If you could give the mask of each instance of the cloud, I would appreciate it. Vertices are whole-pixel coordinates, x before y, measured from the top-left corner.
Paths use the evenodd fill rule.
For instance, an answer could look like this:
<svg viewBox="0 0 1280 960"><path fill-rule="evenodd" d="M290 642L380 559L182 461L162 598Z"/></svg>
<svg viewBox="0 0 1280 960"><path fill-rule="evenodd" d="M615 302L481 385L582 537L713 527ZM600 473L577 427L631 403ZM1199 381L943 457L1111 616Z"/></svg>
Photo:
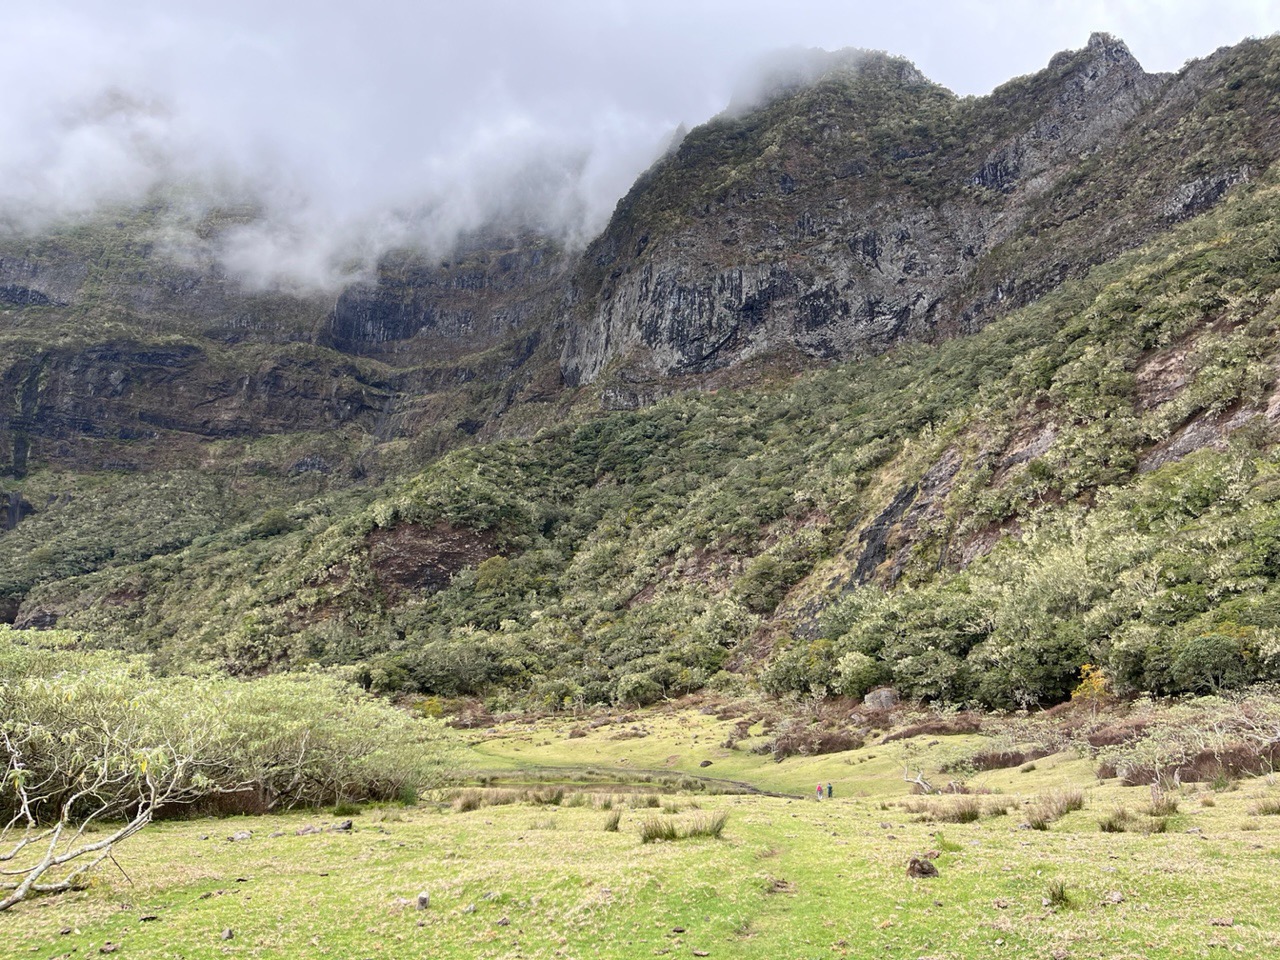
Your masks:
<svg viewBox="0 0 1280 960"><path fill-rule="evenodd" d="M0 86L9 92L0 108L0 215L25 228L140 197L160 184L182 184L192 197L255 199L264 218L226 234L217 253L227 267L254 285L332 286L359 271L392 245L415 244L443 255L459 235L496 219L542 226L579 245L600 229L616 202L681 123L693 125L725 108L736 89L778 48L882 48L914 60L928 76L962 93L984 92L1008 77L1040 68L1058 49L1080 46L1095 28L1118 33L1150 68L1171 69L1214 46L1280 27L1280 15L1266 2L1169 3L1152 0L1006 3L904 1L897 5L836 0L674 2L469 0L467 4L317 1L305 6L243 0L102 4L89 0L48 0L6 12L6 57L0 60Z"/></svg>

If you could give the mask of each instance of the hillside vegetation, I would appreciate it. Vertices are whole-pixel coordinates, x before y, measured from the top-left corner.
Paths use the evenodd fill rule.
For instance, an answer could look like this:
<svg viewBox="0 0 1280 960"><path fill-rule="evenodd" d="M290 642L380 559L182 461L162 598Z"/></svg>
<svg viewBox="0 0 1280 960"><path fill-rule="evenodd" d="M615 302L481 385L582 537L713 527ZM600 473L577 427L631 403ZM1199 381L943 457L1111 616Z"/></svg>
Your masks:
<svg viewBox="0 0 1280 960"><path fill-rule="evenodd" d="M1277 458L1272 431L1280 276L1280 190L1270 174L1236 191L1218 208L964 339L919 346L750 389L682 393L647 409L578 418L525 440L489 443L451 452L413 479L364 494L317 497L219 530L191 529L186 547L136 563L124 552L97 573L51 576L114 535L55 508L27 529L41 534L45 580L26 596L23 610L178 667L211 663L236 672L318 663L359 662L375 690L490 697L496 705L650 701L755 676L766 690L857 694L886 681L908 695L1006 707L1061 701L1078 684L1082 663L1101 664L1117 691L1194 692L1226 689L1277 675ZM38 581L31 554L15 550L0 561L7 583ZM111 514L118 488L103 483L89 513Z"/></svg>

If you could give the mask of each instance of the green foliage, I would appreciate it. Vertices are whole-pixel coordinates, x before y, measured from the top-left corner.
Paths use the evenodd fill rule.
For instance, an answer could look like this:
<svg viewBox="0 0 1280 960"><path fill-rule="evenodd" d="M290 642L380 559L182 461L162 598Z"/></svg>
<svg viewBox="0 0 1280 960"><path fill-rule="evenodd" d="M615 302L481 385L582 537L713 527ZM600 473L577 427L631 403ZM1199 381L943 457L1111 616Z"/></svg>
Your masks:
<svg viewBox="0 0 1280 960"><path fill-rule="evenodd" d="M365 492L301 498L258 483L243 502L244 482L179 473L83 481L84 496L44 509L0 537L0 594L85 632L93 643L152 653L160 671L214 668L243 675L315 665L358 664L360 683L375 693L487 698L492 708L576 709L593 703L646 704L693 691L739 670L771 695L835 693L856 697L885 682L909 697L1016 709L1068 700L1089 663L1115 695L1225 692L1280 675L1280 459L1266 412L1274 399L1273 357L1280 347L1279 188L1266 172L1203 215L969 336L739 389L676 394L643 410L576 413L530 436L453 449L413 476ZM976 110L935 88L874 72L824 81L806 101L834 117L862 93L875 93L860 148L910 175ZM751 175L752 138L783 141L781 112L761 120L723 118L697 134L654 176L666 177L715 156L725 185ZM900 99L923 105L937 125L903 129ZM923 152L887 160L905 137ZM1249 47L1247 60L1271 63L1271 54Z"/></svg>
<svg viewBox="0 0 1280 960"><path fill-rule="evenodd" d="M135 791L136 781L181 761L186 781L176 799L187 802L226 791L252 791L266 810L364 800L396 800L408 788L418 790L438 784L450 757L449 742L439 722L415 719L382 702L366 696L338 677L324 674L280 675L245 682L205 677L155 677L140 663L112 654L78 651L74 635L30 633L0 629L0 729L22 748L24 777L49 784L37 816L53 816L57 806L93 770L114 773L104 790ZM0 813L9 818L14 795L0 795Z"/></svg>

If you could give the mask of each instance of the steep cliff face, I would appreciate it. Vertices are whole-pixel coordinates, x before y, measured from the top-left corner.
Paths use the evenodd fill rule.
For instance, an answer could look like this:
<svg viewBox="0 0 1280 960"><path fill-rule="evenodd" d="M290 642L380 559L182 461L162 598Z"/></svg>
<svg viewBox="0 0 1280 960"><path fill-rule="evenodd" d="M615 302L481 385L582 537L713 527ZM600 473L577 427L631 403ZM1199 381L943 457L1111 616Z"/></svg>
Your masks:
<svg viewBox="0 0 1280 960"><path fill-rule="evenodd" d="M1057 55L1042 73L1010 82L984 98L956 98L901 60L872 54L839 62L814 85L782 97L743 117L723 116L690 133L679 147L638 182L575 276L578 308L567 328L561 366L569 383L595 381L611 363L629 380L705 372L788 346L821 360L879 352L898 342L973 331L1011 307L1032 301L1064 280L1216 202L1226 189L1278 155L1273 123L1266 113L1236 102L1233 147L1208 157L1222 131L1203 119L1223 109L1217 93L1275 57L1274 42L1222 53L1171 78L1146 74L1121 41L1097 33L1083 50ZM1131 191L1137 170L1146 182Z"/></svg>
<svg viewBox="0 0 1280 960"><path fill-rule="evenodd" d="M579 254L534 231L492 228L464 239L446 260L404 250L383 258L372 278L327 295L246 291L207 254L176 256L166 238L165 202L108 214L37 237L5 237L0 248L0 469L20 474L36 461L89 467L162 464L166 449L211 439L336 430L368 446L430 435L429 452L474 435L528 431L547 419L531 405L560 397L563 387L599 381L606 406L636 406L762 357L787 369L883 351L896 344L968 333L1180 221L1206 210L1280 157L1274 102L1280 80L1280 41L1250 41L1188 66L1176 76L1147 75L1120 40L1096 34L1084 49L1057 55L1045 69L979 98L957 98L901 59L862 52L828 55L816 79L791 80L751 107L742 104L687 134L621 201L605 232ZM208 213L194 232L205 239L257 215L250 209Z"/></svg>
<svg viewBox="0 0 1280 960"><path fill-rule="evenodd" d="M475 434L536 376L522 372L537 355L549 306L562 296L563 255L551 241L533 235L475 237L447 263L404 252L384 258L375 280L350 286L336 295L247 291L209 259L193 263L178 259L155 239L165 211L152 209L77 225L43 238L10 238L0 246L0 461L0 470L21 477L35 463L54 463L81 468L141 468L179 461L203 441L339 430L352 438L386 440L431 432ZM477 395L497 391L485 409Z"/></svg>
<svg viewBox="0 0 1280 960"><path fill-rule="evenodd" d="M414 356L454 357L500 344L534 325L557 303L567 262L566 254L547 238L528 234L512 236L492 234L469 238L448 261L433 261L409 252L383 258L374 281L355 284L342 291L328 320L328 334L333 345L347 352L381 355L396 360Z"/></svg>

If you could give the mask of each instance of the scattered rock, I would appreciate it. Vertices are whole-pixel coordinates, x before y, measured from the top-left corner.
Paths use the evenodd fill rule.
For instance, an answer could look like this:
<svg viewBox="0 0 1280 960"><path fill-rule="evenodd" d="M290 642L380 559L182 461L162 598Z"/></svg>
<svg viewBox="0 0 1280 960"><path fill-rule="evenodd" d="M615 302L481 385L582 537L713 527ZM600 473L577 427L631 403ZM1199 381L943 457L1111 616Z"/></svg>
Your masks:
<svg viewBox="0 0 1280 960"><path fill-rule="evenodd" d="M890 710L899 703L899 697L896 691L890 687L882 687L866 693L863 702L868 709L875 710Z"/></svg>
<svg viewBox="0 0 1280 960"><path fill-rule="evenodd" d="M73 932L73 928L69 927L64 927L59 930L59 935L68 935Z"/></svg>
<svg viewBox="0 0 1280 960"><path fill-rule="evenodd" d="M930 860L937 860L940 856L940 851L936 850L929 850L925 855L926 858Z"/></svg>
<svg viewBox="0 0 1280 960"><path fill-rule="evenodd" d="M347 832L353 830L353 820L348 819L333 825L329 828L330 832Z"/></svg>
<svg viewBox="0 0 1280 960"><path fill-rule="evenodd" d="M504 927L510 925L510 921L508 917L505 916L497 921L497 926Z"/></svg>
<svg viewBox="0 0 1280 960"><path fill-rule="evenodd" d="M220 939L229 941L229 940L233 939L234 935L232 928L225 928L220 935Z"/></svg>
<svg viewBox="0 0 1280 960"><path fill-rule="evenodd" d="M99 948L99 952L103 954L109 954L117 952L119 949L119 945L112 942L106 942Z"/></svg>
<svg viewBox="0 0 1280 960"><path fill-rule="evenodd" d="M696 957L707 957L710 955L708 951L694 949L696 950L692 950L692 955Z"/></svg>
<svg viewBox="0 0 1280 960"><path fill-rule="evenodd" d="M417 910L426 910L430 904L430 896L429 891L423 890L417 896Z"/></svg>
<svg viewBox="0 0 1280 960"><path fill-rule="evenodd" d="M269 838L275 838L279 837L284 836L284 831L276 831L269 834Z"/></svg>
<svg viewBox="0 0 1280 960"><path fill-rule="evenodd" d="M920 878L935 877L939 875L938 869L933 862L926 858L918 857L912 857L909 861L907 868L907 876L913 878Z"/></svg>
<svg viewBox="0 0 1280 960"><path fill-rule="evenodd" d="M301 836L317 834L322 832L319 826L312 825L308 825L297 829L294 834L297 836Z"/></svg>
<svg viewBox="0 0 1280 960"><path fill-rule="evenodd" d="M1119 891L1111 891L1105 895L1102 902L1105 904L1116 904L1123 903L1125 899L1124 895Z"/></svg>
<svg viewBox="0 0 1280 960"><path fill-rule="evenodd" d="M228 838L228 842L237 842L250 840L252 836L251 831L245 830L236 832Z"/></svg>
<svg viewBox="0 0 1280 960"><path fill-rule="evenodd" d="M712 765L712 760L702 760L699 765L702 769L708 767Z"/></svg>
<svg viewBox="0 0 1280 960"><path fill-rule="evenodd" d="M148 914L140 917L139 922L145 923L155 921L159 919L158 915L152 914Z"/></svg>
<svg viewBox="0 0 1280 960"><path fill-rule="evenodd" d="M687 929L681 926L673 927L672 932L678 934L684 933Z"/></svg>
<svg viewBox="0 0 1280 960"><path fill-rule="evenodd" d="M1210 920L1210 925L1217 927L1234 927L1234 921L1232 917L1223 917L1221 918L1215 918Z"/></svg>
<svg viewBox="0 0 1280 960"><path fill-rule="evenodd" d="M1007 909L1009 905L1008 901L1003 899L996 899L994 902L994 906L998 909Z"/></svg>
<svg viewBox="0 0 1280 960"><path fill-rule="evenodd" d="M1188 834L1195 835L1199 835L1203 834L1203 830L1198 827L1193 827L1184 831Z"/></svg>
<svg viewBox="0 0 1280 960"><path fill-rule="evenodd" d="M476 909L475 904L469 904L462 908L462 912L465 914L469 914L474 913Z"/></svg>

